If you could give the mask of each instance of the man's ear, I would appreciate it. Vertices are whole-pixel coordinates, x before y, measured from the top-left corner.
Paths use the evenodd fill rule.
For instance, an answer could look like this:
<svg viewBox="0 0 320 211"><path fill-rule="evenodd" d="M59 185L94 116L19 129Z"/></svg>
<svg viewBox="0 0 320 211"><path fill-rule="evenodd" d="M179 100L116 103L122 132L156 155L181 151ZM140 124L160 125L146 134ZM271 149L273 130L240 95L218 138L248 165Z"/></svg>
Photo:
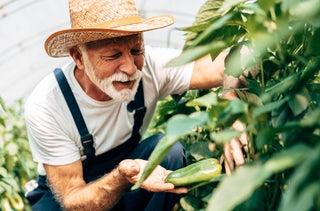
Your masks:
<svg viewBox="0 0 320 211"><path fill-rule="evenodd" d="M72 57L78 68L78 69L83 70L85 70L85 68L82 55L80 49L78 47L74 46L70 48L69 53L71 57Z"/></svg>

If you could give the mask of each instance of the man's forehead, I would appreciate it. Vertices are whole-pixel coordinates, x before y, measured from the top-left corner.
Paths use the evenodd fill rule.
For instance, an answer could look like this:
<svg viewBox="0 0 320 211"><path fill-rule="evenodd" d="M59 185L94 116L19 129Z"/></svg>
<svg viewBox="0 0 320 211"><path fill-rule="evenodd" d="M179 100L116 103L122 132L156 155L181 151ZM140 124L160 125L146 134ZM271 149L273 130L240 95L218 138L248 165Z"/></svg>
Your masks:
<svg viewBox="0 0 320 211"><path fill-rule="evenodd" d="M142 36L141 34L135 34L133 35L132 35L121 37L112 38L101 40L94 41L86 43L87 48L89 49L93 49L100 48L106 46L115 46L123 44L139 45L143 45L143 41Z"/></svg>

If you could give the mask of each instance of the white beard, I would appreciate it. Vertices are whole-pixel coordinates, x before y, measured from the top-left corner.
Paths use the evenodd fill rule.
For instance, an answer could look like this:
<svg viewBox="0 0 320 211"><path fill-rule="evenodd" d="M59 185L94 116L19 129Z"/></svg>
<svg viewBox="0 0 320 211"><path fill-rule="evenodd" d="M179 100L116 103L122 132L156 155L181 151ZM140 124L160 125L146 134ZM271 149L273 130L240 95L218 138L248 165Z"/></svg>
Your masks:
<svg viewBox="0 0 320 211"><path fill-rule="evenodd" d="M99 79L96 74L92 64L88 57L86 50L82 50L82 54L85 67L85 71L91 81L101 90L106 94L113 99L118 102L125 102L132 101L134 98L135 94L136 94L139 83L142 76L142 71L137 69L135 73L132 75L128 75L122 72L119 72L115 73L109 77L104 79ZM124 82L128 81L132 81L134 80L135 81L133 86L130 90L129 88L123 89L119 91L114 87L112 82L115 81L119 81Z"/></svg>

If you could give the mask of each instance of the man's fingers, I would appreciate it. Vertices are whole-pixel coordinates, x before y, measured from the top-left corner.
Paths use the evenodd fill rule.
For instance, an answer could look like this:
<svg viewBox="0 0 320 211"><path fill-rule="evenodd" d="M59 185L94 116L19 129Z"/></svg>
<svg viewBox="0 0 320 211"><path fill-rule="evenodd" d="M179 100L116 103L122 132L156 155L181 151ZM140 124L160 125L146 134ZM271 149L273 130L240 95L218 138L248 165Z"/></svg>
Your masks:
<svg viewBox="0 0 320 211"><path fill-rule="evenodd" d="M121 174L126 177L132 177L138 174L139 174L140 170L139 164L136 161L127 159L120 162L119 167L118 167Z"/></svg>
<svg viewBox="0 0 320 211"><path fill-rule="evenodd" d="M240 143L239 143L238 139L232 139L230 142L230 147L231 153L235 162L236 166L240 166L244 164L245 163L244 156L242 152Z"/></svg>
<svg viewBox="0 0 320 211"><path fill-rule="evenodd" d="M247 134L244 132L245 133L241 133L238 137L238 139L240 142L245 151L248 152L249 149L248 140ZM245 129L245 125L241 122L238 120L237 120L233 123L232 128L238 131L244 131Z"/></svg>
<svg viewBox="0 0 320 211"><path fill-rule="evenodd" d="M241 133L243 134L240 134L238 138L245 151L247 152L249 151L249 147L248 138L246 133Z"/></svg>
<svg viewBox="0 0 320 211"><path fill-rule="evenodd" d="M220 158L220 165L222 165L224 161L224 154L222 154Z"/></svg>
<svg viewBox="0 0 320 211"><path fill-rule="evenodd" d="M232 128L238 131L243 131L245 128L244 124L238 120L237 120L232 124Z"/></svg>
<svg viewBox="0 0 320 211"><path fill-rule="evenodd" d="M232 171L231 167L230 167L228 162L225 162L224 165L226 174L230 176L232 172Z"/></svg>
<svg viewBox="0 0 320 211"><path fill-rule="evenodd" d="M176 187L171 183L152 183L152 185L151 185L147 183L142 183L141 186L141 188L143 188L149 191L154 192L169 192L173 193L180 194L188 193L188 188L184 187Z"/></svg>
<svg viewBox="0 0 320 211"><path fill-rule="evenodd" d="M145 185L150 188L150 191L155 192L162 192L172 190L174 189L174 185L171 183L154 183L151 185ZM142 187L144 187L143 185Z"/></svg>
<svg viewBox="0 0 320 211"><path fill-rule="evenodd" d="M234 168L233 155L232 157L231 149L229 143L224 143L223 147L224 151L225 158L224 156L225 170L227 175L231 175L231 173Z"/></svg>
<svg viewBox="0 0 320 211"><path fill-rule="evenodd" d="M168 190L167 192L169 192L179 194L184 194L188 193L189 189L188 191L188 188L184 187L178 187L180 188L176 188L172 190Z"/></svg>

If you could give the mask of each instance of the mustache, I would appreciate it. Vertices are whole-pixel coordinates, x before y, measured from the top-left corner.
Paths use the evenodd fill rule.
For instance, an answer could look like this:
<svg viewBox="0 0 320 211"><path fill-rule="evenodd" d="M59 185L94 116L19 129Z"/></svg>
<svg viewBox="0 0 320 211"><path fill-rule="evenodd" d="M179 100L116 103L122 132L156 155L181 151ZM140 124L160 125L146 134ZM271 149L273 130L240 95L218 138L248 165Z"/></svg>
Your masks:
<svg viewBox="0 0 320 211"><path fill-rule="evenodd" d="M125 74L127 73L119 72L115 73L111 76L108 79L112 81L117 81L122 82L133 81L139 79L140 79L140 78L142 74L141 70L137 70L134 74L130 75Z"/></svg>

